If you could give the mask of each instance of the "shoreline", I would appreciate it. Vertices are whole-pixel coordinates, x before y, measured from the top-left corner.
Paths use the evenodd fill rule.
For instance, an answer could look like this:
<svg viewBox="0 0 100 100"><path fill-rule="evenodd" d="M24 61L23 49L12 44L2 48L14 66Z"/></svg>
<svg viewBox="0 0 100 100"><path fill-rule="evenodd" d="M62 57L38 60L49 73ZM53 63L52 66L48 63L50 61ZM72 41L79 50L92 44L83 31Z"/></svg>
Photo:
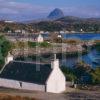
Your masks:
<svg viewBox="0 0 100 100"><path fill-rule="evenodd" d="M65 34L80 34L78 33L83 34L88 34L86 33L93 34L100 34L100 32L67 32L69 33L64 33ZM63 34L63 33L62 33L62 34Z"/></svg>

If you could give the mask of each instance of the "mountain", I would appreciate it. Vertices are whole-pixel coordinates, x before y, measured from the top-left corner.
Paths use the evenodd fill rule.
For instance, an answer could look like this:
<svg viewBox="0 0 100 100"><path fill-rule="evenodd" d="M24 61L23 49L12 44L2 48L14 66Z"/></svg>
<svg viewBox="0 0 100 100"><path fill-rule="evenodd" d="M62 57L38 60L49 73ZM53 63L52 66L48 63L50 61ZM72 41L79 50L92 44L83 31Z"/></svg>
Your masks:
<svg viewBox="0 0 100 100"><path fill-rule="evenodd" d="M51 32L56 31L65 30L69 31L73 31L80 32L80 31L82 28L84 32L100 32L100 18L83 18L71 16L66 16L53 20L43 21L35 23L30 23L29 25L38 29L38 30L51 31Z"/></svg>
<svg viewBox="0 0 100 100"><path fill-rule="evenodd" d="M83 18L72 16L67 16L60 18L54 21L64 23L74 24L78 23L79 25L79 23L90 24L88 23L93 24L98 24L99 23L100 25L100 18Z"/></svg>
<svg viewBox="0 0 100 100"><path fill-rule="evenodd" d="M62 10L58 8L55 9L51 12L47 18L50 19L54 19L52 20L64 17L64 14Z"/></svg>
<svg viewBox="0 0 100 100"><path fill-rule="evenodd" d="M26 21L20 23L16 22L8 21L2 20L4 21L0 21L0 31L3 32L9 29L11 30L22 29L23 29L24 26L24 30L25 29L30 32L29 30L33 29L35 31L39 30L42 31L40 30L47 31L51 31L51 32L55 31L59 31L63 30L72 31L80 32L80 31L82 28L84 32L100 32L100 18L84 18L72 16L64 16L63 12L59 9L57 8L49 14L48 18L40 19L36 20L32 20Z"/></svg>

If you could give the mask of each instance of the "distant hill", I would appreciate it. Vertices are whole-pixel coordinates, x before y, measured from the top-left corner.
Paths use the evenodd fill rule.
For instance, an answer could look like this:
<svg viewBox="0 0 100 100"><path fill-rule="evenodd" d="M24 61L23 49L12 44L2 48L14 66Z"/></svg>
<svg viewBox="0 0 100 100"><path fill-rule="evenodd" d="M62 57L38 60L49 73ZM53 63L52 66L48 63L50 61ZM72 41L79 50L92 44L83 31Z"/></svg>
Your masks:
<svg viewBox="0 0 100 100"><path fill-rule="evenodd" d="M51 12L47 18L50 19L56 19L64 17L64 14L62 10L58 8L55 9Z"/></svg>
<svg viewBox="0 0 100 100"><path fill-rule="evenodd" d="M64 22L67 23L65 22L70 23L100 23L100 18L81 18L73 16L67 16L60 18L54 21Z"/></svg>
<svg viewBox="0 0 100 100"><path fill-rule="evenodd" d="M72 16L64 16L63 11L57 8L51 12L47 18L35 20L31 20L20 23L9 21L0 21L0 31L2 32L6 32L7 30L11 30L13 31L17 29L24 29L30 32L33 28L34 31L42 31L40 30L47 31L59 31L64 30L71 31L75 31L80 32L78 31L83 30L85 32L100 32L100 18L83 18Z"/></svg>
<svg viewBox="0 0 100 100"><path fill-rule="evenodd" d="M28 24L34 27L36 27L40 30L49 31L57 31L64 30L73 31L77 31L77 32L81 31L82 28L84 32L100 32L100 18L82 18L71 16L67 16L53 20L43 21L36 23L34 23Z"/></svg>

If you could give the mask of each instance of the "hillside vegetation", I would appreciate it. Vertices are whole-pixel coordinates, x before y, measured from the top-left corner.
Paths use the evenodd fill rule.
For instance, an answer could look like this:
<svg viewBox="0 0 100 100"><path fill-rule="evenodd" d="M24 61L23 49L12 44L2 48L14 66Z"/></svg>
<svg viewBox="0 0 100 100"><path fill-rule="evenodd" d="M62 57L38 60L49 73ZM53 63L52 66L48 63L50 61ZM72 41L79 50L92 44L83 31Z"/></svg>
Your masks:
<svg viewBox="0 0 100 100"><path fill-rule="evenodd" d="M100 18L81 18L70 16L66 16L68 17L59 18L61 19L51 20L46 20L36 21L38 22L34 21L29 21L29 24L28 22L26 23L21 24L23 23L5 23L4 21L0 21L0 31L2 32L6 32L10 30L13 32L13 31L17 29L21 29L21 30L23 29L29 31L27 32L31 32L32 28L34 31L38 31L42 30L47 31L52 31L50 32L55 31L62 31L60 30L75 31L80 32L81 30L81 29L85 32L100 32Z"/></svg>

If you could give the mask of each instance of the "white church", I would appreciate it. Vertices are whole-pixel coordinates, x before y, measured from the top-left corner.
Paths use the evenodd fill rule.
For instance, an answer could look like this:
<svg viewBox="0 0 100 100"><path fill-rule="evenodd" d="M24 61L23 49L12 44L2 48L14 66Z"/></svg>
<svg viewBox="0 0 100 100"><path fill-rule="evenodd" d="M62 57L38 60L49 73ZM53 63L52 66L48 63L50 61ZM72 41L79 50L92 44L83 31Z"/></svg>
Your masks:
<svg viewBox="0 0 100 100"><path fill-rule="evenodd" d="M28 62L18 61L14 61L13 57L10 53L5 60L5 65L1 71L0 76L0 87L3 87L16 89L31 90L47 92L56 93L61 93L65 91L66 89L66 81L65 77L63 73L59 67L59 59L56 59L56 54L53 61L51 61L51 65L49 64L36 64Z"/></svg>

